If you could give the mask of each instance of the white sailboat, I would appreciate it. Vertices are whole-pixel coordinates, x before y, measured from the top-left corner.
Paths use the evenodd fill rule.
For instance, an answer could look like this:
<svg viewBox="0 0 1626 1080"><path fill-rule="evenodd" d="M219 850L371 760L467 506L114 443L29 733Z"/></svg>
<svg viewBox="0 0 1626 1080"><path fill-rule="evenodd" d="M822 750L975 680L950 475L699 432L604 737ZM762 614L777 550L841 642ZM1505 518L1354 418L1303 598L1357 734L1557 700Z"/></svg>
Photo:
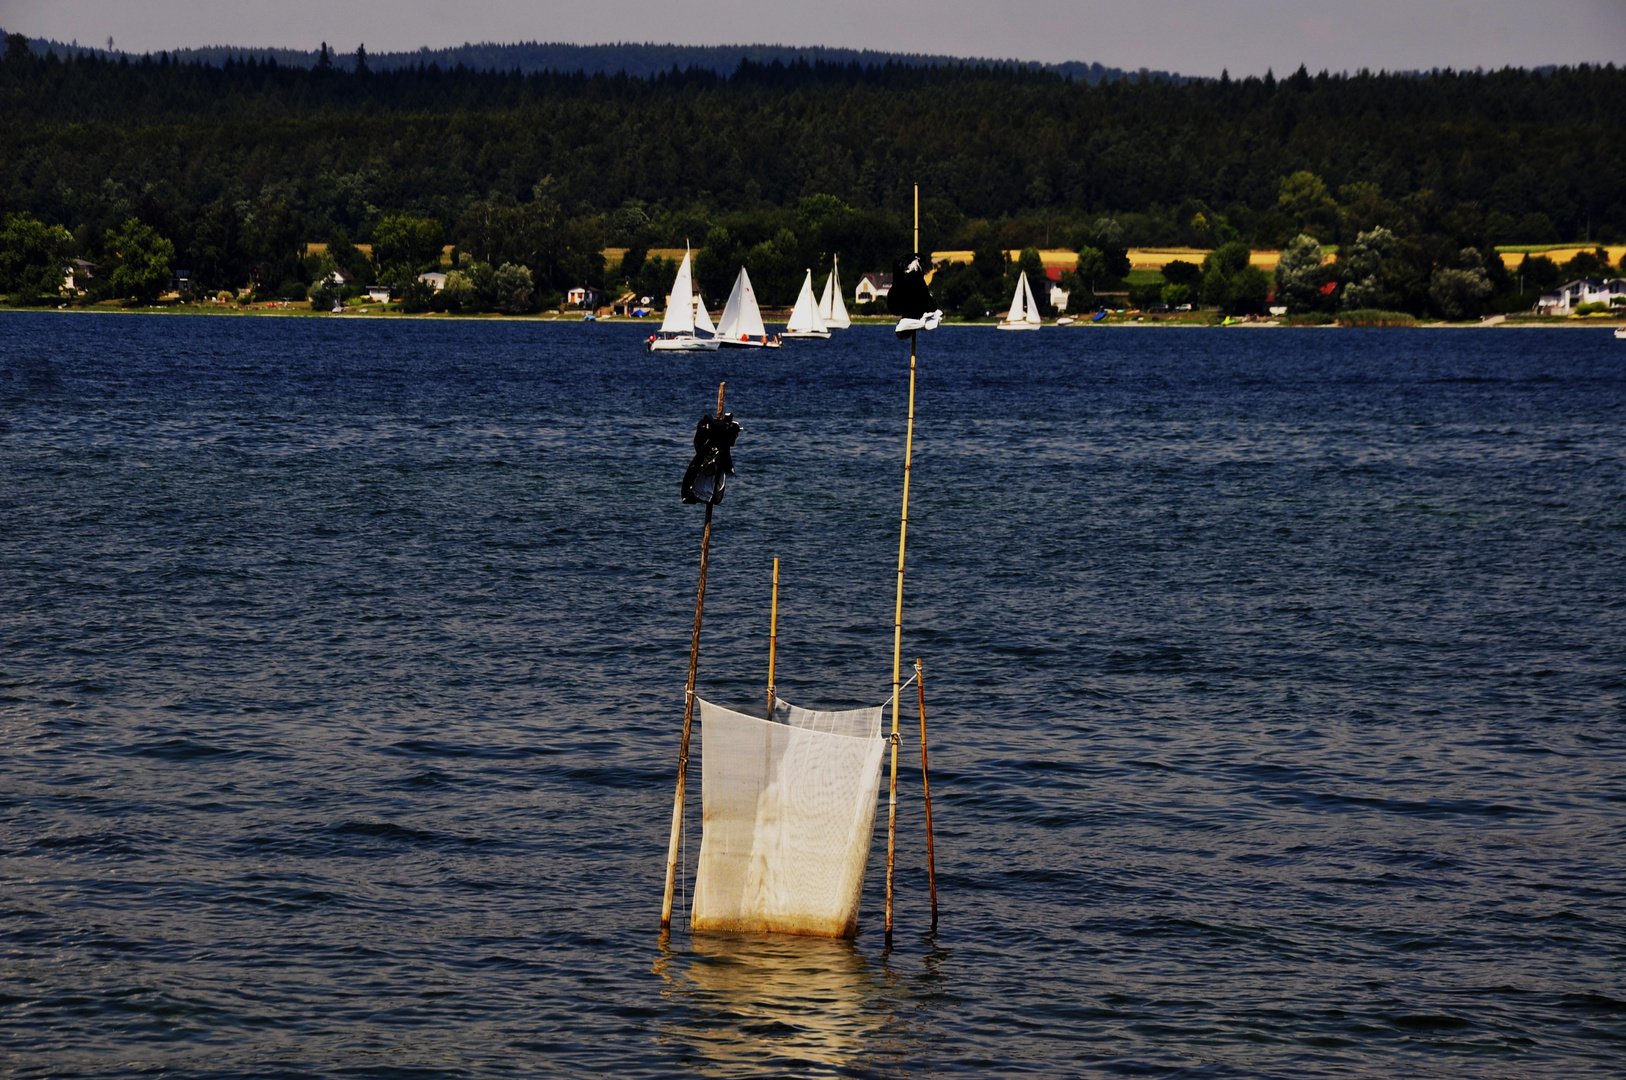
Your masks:
<svg viewBox="0 0 1626 1080"><path fill-rule="evenodd" d="M788 338L816 338L827 339L831 336L820 314L813 295L811 269L806 274L802 288L783 335Z"/></svg>
<svg viewBox="0 0 1626 1080"><path fill-rule="evenodd" d="M833 255L831 273L826 281L819 302L818 310L821 318L828 327L844 329L850 327L851 321L844 304L839 281L838 259Z"/></svg>
<svg viewBox="0 0 1626 1080"><path fill-rule="evenodd" d="M999 330L1038 330L1042 324L1038 307L1024 270L1019 279L1008 314L998 325Z"/></svg>
<svg viewBox="0 0 1626 1080"><path fill-rule="evenodd" d="M704 351L715 350L719 347L715 338L701 338L696 335L696 307L692 283L690 251L686 250L669 297L664 319L659 331L648 339L649 351ZM701 305L699 329L709 331L713 330L709 316Z"/></svg>
<svg viewBox="0 0 1626 1080"><path fill-rule="evenodd" d="M726 348L779 348L778 337L770 338L763 323L759 305L746 270L743 266L739 272L719 320L716 336L720 346Z"/></svg>

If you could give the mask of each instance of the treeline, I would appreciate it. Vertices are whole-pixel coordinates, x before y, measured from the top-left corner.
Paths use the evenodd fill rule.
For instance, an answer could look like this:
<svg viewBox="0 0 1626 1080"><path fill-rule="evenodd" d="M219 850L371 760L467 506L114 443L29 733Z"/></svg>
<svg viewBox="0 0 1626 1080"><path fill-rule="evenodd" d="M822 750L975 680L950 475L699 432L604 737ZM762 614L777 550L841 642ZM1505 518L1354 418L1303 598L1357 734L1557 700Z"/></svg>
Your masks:
<svg viewBox="0 0 1626 1080"><path fill-rule="evenodd" d="M1150 280L1129 281L1130 264L1117 222L1106 218L1077 232L1078 263L1059 277L1069 313L1092 312L1102 307L1162 310L1202 307L1229 315L1261 315L1278 306L1293 316L1325 321L1349 312L1392 313L1457 320L1530 310L1542 292L1570 279L1626 276L1626 256L1614 267L1605 248L1580 251L1562 265L1543 255L1524 255L1511 264L1493 250L1465 243L1461 223L1440 217L1425 199L1366 206L1371 213L1362 226L1350 208L1339 208L1327 198L1329 209L1343 210L1344 226L1355 235L1331 260L1315 235L1301 232L1282 251L1273 274L1252 265L1250 245L1232 240L1206 253L1200 262L1174 259ZM949 314L971 320L1002 310L1025 271L1044 315L1054 315L1039 250L1028 248L1015 259L989 243L974 252L970 262L939 266L932 291ZM1325 189L1314 175L1303 172L1283 180L1281 202Z"/></svg>
<svg viewBox="0 0 1626 1080"><path fill-rule="evenodd" d="M643 43L585 44L528 41L509 43L473 43L433 49L367 53L364 46L353 52L334 52L325 45L313 51L284 48L213 46L174 50L164 54L164 58L185 64L196 62L215 66L252 59L260 64L273 58L278 64L309 68L324 64L350 70L363 65L378 71L434 65L446 70L462 68L484 71L622 73L642 79L674 70L700 69L726 75L734 71L742 60L758 63L863 65L950 66L965 64L964 58L943 55L893 53L874 50L820 46L748 45L709 46ZM1072 61L1052 64L1004 61L1009 64L1061 74L1092 84L1115 79L1184 81L1182 75L1142 69L1132 72L1099 64ZM88 48L42 38L30 38L26 44L36 55L86 53L117 61L122 54L114 49Z"/></svg>
<svg viewBox="0 0 1626 1080"><path fill-rule="evenodd" d="M152 57L37 56L14 35L0 61L0 213L63 229L69 254L105 268L121 257L109 245L133 220L173 245L172 263L207 288L317 283L305 243L375 246L360 275L406 277L417 264L381 258L374 237L385 221L411 219L495 270L507 263L532 273L536 303L573 285L657 284L665 268L642 259L648 248L700 246L700 280L716 296L744 261L767 302L787 303L806 268L839 253L849 276L884 267L907 243L912 183L921 184L923 247L986 250L1111 244L1282 247L1306 232L1323 244L1349 245L1380 226L1402 242L1416 281L1502 243L1626 238L1626 73L1613 66L1521 71L1230 79L1088 83L1020 66L931 66L743 62L727 76L696 68L643 77L411 67L388 71L233 61L217 66ZM604 248L630 248L625 264L604 265ZM991 303L996 283L991 268L974 286ZM1427 286L1394 293L1426 307Z"/></svg>

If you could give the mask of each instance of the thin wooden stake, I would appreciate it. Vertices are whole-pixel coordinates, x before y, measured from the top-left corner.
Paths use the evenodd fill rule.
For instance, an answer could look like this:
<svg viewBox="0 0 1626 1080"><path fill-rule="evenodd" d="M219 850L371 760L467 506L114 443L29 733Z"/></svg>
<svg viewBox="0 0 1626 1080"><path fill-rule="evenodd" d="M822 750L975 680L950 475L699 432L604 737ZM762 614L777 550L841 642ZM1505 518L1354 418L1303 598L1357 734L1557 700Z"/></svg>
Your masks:
<svg viewBox="0 0 1626 1080"><path fill-rule="evenodd" d="M775 693L775 675L777 628L777 606L779 582L779 560L776 556L773 561L770 631L770 646L768 668L767 707L766 719L772 722L774 713Z"/></svg>
<svg viewBox="0 0 1626 1080"><path fill-rule="evenodd" d="M928 873L930 889L931 919L931 928L935 933L938 923L938 904L935 871L934 849L927 741L927 731L924 699L922 662L918 657L915 663L915 675L919 704L923 790L927 841Z"/></svg>
<svg viewBox="0 0 1626 1080"><path fill-rule="evenodd" d="M896 835L898 745L899 739L899 701L901 694L901 643L906 545L912 452L912 439L915 409L916 334L911 334L910 371L906 446L897 572L894 630L893 685L891 708L891 737L885 920L885 946L892 945L894 917L894 887ZM919 218L918 185L914 187L914 247L917 254L919 249Z"/></svg>
<svg viewBox="0 0 1626 1080"><path fill-rule="evenodd" d="M692 631L679 761L666 871L661 920L661 931L670 931L675 881L683 823L686 788L686 775L690 748L698 654L703 614L713 513L713 503L707 501L702 542L696 607ZM726 383L719 383L716 416L721 419L723 412L724 390Z"/></svg>

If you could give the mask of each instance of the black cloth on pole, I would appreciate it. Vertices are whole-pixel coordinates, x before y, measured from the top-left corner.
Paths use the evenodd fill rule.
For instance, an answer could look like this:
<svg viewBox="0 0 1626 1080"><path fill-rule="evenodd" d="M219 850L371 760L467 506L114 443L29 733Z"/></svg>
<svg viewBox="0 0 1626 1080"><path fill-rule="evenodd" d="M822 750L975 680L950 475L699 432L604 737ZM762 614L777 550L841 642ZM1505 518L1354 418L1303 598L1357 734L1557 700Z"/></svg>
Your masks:
<svg viewBox="0 0 1626 1080"><path fill-rule="evenodd" d="M892 285L887 297L888 311L899 318L917 318L938 308L925 280L925 274L930 266L930 261L917 252L895 260Z"/></svg>
<svg viewBox="0 0 1626 1080"><path fill-rule="evenodd" d="M683 503L709 503L715 505L722 501L727 476L734 474L731 449L742 430L731 413L724 413L722 417L704 416L698 422L694 437L695 454L683 478L681 491Z"/></svg>

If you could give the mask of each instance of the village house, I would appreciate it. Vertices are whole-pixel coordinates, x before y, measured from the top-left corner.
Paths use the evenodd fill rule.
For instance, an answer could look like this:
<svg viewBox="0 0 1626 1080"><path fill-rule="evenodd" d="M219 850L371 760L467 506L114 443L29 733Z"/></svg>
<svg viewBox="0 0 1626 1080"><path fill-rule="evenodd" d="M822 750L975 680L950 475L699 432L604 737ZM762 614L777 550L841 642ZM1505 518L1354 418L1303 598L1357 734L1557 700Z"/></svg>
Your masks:
<svg viewBox="0 0 1626 1080"><path fill-rule="evenodd" d="M324 278L320 284L331 289L341 288L350 285L355 281L354 276L342 268L336 267Z"/></svg>
<svg viewBox="0 0 1626 1080"><path fill-rule="evenodd" d="M1054 267L1048 266L1044 268L1045 278L1050 282L1049 301L1051 308L1058 312L1065 312L1070 299L1070 291L1061 287L1060 280L1063 273L1063 268L1058 266Z"/></svg>
<svg viewBox="0 0 1626 1080"><path fill-rule="evenodd" d="M889 273L869 273L862 276L855 289L854 297L855 303L861 304L885 298L889 293L893 276Z"/></svg>
<svg viewBox="0 0 1626 1080"><path fill-rule="evenodd" d="M650 313L653 298L649 296L640 296L634 292L629 291L624 293L613 302L612 309L613 313L620 316L642 316Z"/></svg>
<svg viewBox="0 0 1626 1080"><path fill-rule="evenodd" d="M94 275L91 263L86 260L77 258L65 267L63 290L70 293L80 294L87 290Z"/></svg>
<svg viewBox="0 0 1626 1080"><path fill-rule="evenodd" d="M600 295L598 290L590 286L583 285L571 288L566 294L566 303L570 306L589 309L596 309Z"/></svg>
<svg viewBox="0 0 1626 1080"><path fill-rule="evenodd" d="M447 273L436 271L418 274L417 280L428 285L433 293L438 293L446 287Z"/></svg>
<svg viewBox="0 0 1626 1080"><path fill-rule="evenodd" d="M1539 313L1567 315L1580 305L1596 303L1620 305L1626 302L1626 277L1607 280L1587 278L1574 280L1559 287L1556 291L1542 294L1537 301L1536 308Z"/></svg>
<svg viewBox="0 0 1626 1080"><path fill-rule="evenodd" d="M387 303L391 297L391 290L389 286L385 285L375 285L368 288L368 296L371 301L382 303Z"/></svg>

